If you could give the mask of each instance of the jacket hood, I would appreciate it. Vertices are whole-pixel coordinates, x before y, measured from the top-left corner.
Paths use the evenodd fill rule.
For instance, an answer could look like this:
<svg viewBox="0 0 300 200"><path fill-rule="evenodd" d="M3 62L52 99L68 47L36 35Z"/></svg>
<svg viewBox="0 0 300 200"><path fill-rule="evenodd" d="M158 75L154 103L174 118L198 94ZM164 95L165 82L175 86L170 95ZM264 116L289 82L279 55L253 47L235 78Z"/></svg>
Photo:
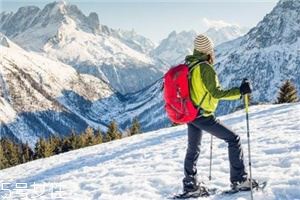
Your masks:
<svg viewBox="0 0 300 200"><path fill-rule="evenodd" d="M209 56L196 50L194 50L193 55L190 55L186 56L185 61L187 62L202 61L207 61L209 57Z"/></svg>

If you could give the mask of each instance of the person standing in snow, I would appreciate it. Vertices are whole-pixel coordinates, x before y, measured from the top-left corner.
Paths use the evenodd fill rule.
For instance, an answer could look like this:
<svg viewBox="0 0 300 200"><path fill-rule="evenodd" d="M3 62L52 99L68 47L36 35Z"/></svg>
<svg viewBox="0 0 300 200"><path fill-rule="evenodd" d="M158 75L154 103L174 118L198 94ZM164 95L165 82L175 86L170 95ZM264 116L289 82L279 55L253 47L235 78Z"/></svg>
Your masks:
<svg viewBox="0 0 300 200"><path fill-rule="evenodd" d="M228 143L228 150L230 166L230 179L232 188L242 190L250 190L251 184L256 185L255 181L248 178L244 163L244 158L240 138L237 134L225 126L218 120L215 117L214 113L218 105L219 100L236 100L241 98L241 95L250 94L251 92L251 88L249 83L246 79L242 82L241 86L227 90L222 89L219 83L218 78L213 66L215 57L214 56L213 43L210 38L204 35L198 35L194 41L194 50L193 55L188 55L185 60L188 65L191 66L197 62L201 62L190 72L190 96L195 106L200 106L200 112L197 118L192 122L187 124L188 128L188 143L187 150L184 162L184 171L183 188L184 192L190 192L197 191L201 185L197 177L197 170L196 166L200 151L202 132L205 131L220 139L221 139Z"/></svg>

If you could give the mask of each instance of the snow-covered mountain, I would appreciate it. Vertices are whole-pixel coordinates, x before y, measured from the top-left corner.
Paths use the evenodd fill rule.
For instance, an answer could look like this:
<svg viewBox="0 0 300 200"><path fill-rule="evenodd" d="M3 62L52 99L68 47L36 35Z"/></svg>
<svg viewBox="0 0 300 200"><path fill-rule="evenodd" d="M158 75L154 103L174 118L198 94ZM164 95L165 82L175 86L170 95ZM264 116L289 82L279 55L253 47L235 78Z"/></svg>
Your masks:
<svg viewBox="0 0 300 200"><path fill-rule="evenodd" d="M88 126L98 129L105 130L107 126L114 118L120 126L121 130L125 130L131 123L134 117L138 117L143 131L156 129L166 127L168 121L164 113L161 89L162 82L160 80L150 87L144 89L139 92L133 94L123 95L119 93L115 93L112 88L100 79L90 75L83 74L79 74L75 69L68 65L48 59L33 52L27 52L12 42L3 35L0 35L1 52L0 61L0 138L5 136L33 144L40 137L48 137L53 134L59 134L63 136L74 130L78 132L82 131Z"/></svg>
<svg viewBox="0 0 300 200"><path fill-rule="evenodd" d="M0 64L0 136L7 136L15 139L34 143L38 137L47 137L51 134L60 134L62 135L69 134L72 129L81 131L89 125L95 127L100 127L100 124L96 125L87 118L79 114L78 110L84 109L83 105L80 107L74 106L74 102L79 101L81 97L86 101L91 102L111 96L113 93L110 87L104 82L94 76L81 74L77 73L75 69L68 65L55 61L46 58L31 52L27 52L12 42L3 35L0 35L0 41L6 45L1 45Z"/></svg>
<svg viewBox="0 0 300 200"><path fill-rule="evenodd" d="M148 54L155 48L155 44L149 39L141 35L140 35L133 30L129 31L121 30L117 30L119 31L113 31L112 34L113 35L118 38L124 43L133 49L139 52L143 53Z"/></svg>
<svg viewBox="0 0 300 200"><path fill-rule="evenodd" d="M180 63L184 61L185 56L191 54L193 50L193 42L197 34L195 31L183 31L178 33L174 30L173 32L169 34L167 38L163 39L160 43L151 53L152 56L157 62L162 64L166 69L171 66Z"/></svg>
<svg viewBox="0 0 300 200"><path fill-rule="evenodd" d="M210 37L213 41L215 46L217 46L222 43L232 40L244 35L248 30L248 28L244 28L237 25L225 25L227 26L217 27L212 27L207 30L204 34Z"/></svg>
<svg viewBox="0 0 300 200"><path fill-rule="evenodd" d="M183 31L178 33L174 31L168 35L168 37L161 41L161 43L151 52L151 56L156 60L161 63L165 66L171 66L183 62L186 55L192 54L193 50L193 44L195 37L199 34L195 31L191 30L192 31ZM224 42L235 39L245 34L247 30L246 28L242 28L236 25L228 25L224 26L214 26L209 28L204 34L210 37L213 41L216 46Z"/></svg>
<svg viewBox="0 0 300 200"><path fill-rule="evenodd" d="M182 190L183 167L183 160L185 155L187 139L186 134L186 126L178 126L173 128L163 129L115 141L81 149L34 161L0 171L1 180L5 185L5 190L0 190L0 195L7 195L10 191L11 199L18 199L21 191L31 199L39 194L38 199L89 200L166 200L173 194ZM253 177L258 180L268 180L268 185L263 192L254 192L254 200L295 200L300 199L300 176L299 172L300 164L300 139L299 135L300 129L300 104L283 104L281 105L265 105L250 107L250 124L252 167ZM206 182L209 187L223 189L229 188L229 172L227 144L219 139L213 138L212 181L208 181L208 176L210 156L210 135L204 132L201 150L201 156L198 163L199 180ZM240 111L221 118L224 123L229 126L240 135L245 156L245 163L247 163L247 139L245 117L244 111ZM250 198L250 192L242 192L228 196L216 195L204 199L211 200L238 200ZM16 189L16 183L26 183L26 190Z"/></svg>
<svg viewBox="0 0 300 200"><path fill-rule="evenodd" d="M271 12L265 16L263 20L255 27L250 30L246 35L233 41L222 44L218 46L216 56L218 62L216 66L220 79L224 86L240 85L241 81L244 77L248 77L252 81L254 90L253 100L260 102L274 102L277 96L278 89L284 80L290 79L296 86L299 92L300 90L300 14L300 1L296 0L281 0ZM237 102L231 102L226 104L223 108L234 107Z"/></svg>
<svg viewBox="0 0 300 200"><path fill-rule="evenodd" d="M101 78L106 81L121 93L125 93L137 91L147 86L155 81L162 73L160 68L154 66L151 58L145 54L153 49L153 44L145 38L132 32L120 31L114 30L104 25L101 25L97 14L92 12L87 17L81 12L77 6L68 4L63 1L48 4L42 9L34 6L22 7L15 13L10 13L2 12L0 15L0 31L16 43L27 50L38 52L52 59L56 59L72 66L79 72L93 75Z"/></svg>

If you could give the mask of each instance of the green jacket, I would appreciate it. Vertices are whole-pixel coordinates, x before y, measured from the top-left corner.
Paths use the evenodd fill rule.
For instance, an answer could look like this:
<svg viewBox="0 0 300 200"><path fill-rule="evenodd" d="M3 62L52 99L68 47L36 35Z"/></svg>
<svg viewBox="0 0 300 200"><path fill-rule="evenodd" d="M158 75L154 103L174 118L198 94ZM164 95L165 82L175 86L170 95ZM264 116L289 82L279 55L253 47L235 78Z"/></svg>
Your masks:
<svg viewBox="0 0 300 200"><path fill-rule="evenodd" d="M198 107L202 101L201 107L203 111L202 116L208 116L213 115L217 107L220 100L235 100L240 98L241 96L239 88L234 88L227 90L222 89L219 83L218 78L213 66L207 63L197 64L190 72L190 92L191 98L193 102ZM186 61L190 66L199 61L206 61L208 58L208 56L199 52L195 50L193 55L186 56Z"/></svg>

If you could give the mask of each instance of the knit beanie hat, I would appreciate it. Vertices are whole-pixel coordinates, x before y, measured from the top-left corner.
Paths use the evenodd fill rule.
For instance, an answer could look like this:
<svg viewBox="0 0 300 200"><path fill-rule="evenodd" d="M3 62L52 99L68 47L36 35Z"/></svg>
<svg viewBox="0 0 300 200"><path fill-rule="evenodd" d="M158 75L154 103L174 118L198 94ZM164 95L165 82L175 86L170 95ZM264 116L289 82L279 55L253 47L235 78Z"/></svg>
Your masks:
<svg viewBox="0 0 300 200"><path fill-rule="evenodd" d="M213 54L213 51L214 45L211 39L208 37L204 35L201 34L197 36L194 41L194 49L202 53L207 54Z"/></svg>

